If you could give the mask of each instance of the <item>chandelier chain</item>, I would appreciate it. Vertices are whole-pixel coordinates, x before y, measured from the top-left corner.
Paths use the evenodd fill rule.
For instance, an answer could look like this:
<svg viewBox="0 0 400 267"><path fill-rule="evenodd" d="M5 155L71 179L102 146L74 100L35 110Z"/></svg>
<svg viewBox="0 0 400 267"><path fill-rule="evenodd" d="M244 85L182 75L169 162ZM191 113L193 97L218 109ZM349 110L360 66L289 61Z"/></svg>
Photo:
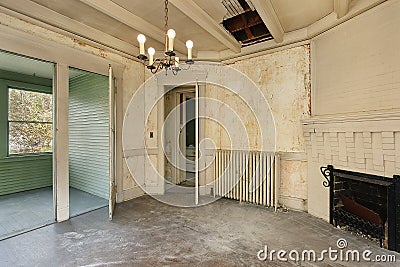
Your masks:
<svg viewBox="0 0 400 267"><path fill-rule="evenodd" d="M168 8L168 5L169 1L167 0L165 0L165 32L169 31L168 30L168 10L169 12Z"/></svg>

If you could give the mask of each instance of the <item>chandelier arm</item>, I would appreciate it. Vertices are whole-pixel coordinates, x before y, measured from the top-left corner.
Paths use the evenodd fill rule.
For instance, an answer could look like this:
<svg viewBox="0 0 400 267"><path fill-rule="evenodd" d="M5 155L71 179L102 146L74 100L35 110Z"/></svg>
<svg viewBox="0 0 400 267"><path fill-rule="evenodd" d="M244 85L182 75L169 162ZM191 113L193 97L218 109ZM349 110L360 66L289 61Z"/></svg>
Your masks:
<svg viewBox="0 0 400 267"><path fill-rule="evenodd" d="M153 74L157 73L159 69L159 65L155 66L157 67L151 69L151 73Z"/></svg>
<svg viewBox="0 0 400 267"><path fill-rule="evenodd" d="M156 59L153 64L154 65L158 65L156 66L162 65L162 60L160 58L156 58Z"/></svg>
<svg viewBox="0 0 400 267"><path fill-rule="evenodd" d="M164 65L163 67L163 64L161 60L159 65L158 63L157 70L157 72L162 69L163 69Z"/></svg>

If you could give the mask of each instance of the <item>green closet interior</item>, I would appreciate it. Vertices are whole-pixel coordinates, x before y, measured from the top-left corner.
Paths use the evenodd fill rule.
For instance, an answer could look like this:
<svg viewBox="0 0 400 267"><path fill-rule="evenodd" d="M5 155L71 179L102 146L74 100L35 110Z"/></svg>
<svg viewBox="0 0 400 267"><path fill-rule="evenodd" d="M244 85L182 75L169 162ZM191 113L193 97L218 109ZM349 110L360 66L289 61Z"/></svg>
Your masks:
<svg viewBox="0 0 400 267"><path fill-rule="evenodd" d="M69 172L70 186L94 195L107 199L109 195L109 110L108 77L78 70L70 68L69 93Z"/></svg>
<svg viewBox="0 0 400 267"><path fill-rule="evenodd" d="M4 70L0 70L0 195L4 195L24 191L52 186L52 153L33 155L10 156L7 154L8 142L8 128L7 124L8 118L8 88L21 89L52 94L52 79L43 78Z"/></svg>

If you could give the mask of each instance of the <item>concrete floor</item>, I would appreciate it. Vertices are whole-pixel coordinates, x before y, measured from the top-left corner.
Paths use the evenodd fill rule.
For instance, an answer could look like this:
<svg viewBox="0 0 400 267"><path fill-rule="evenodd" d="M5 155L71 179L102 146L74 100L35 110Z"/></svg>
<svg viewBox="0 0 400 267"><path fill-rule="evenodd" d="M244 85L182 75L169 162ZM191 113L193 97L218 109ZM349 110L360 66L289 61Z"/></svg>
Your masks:
<svg viewBox="0 0 400 267"><path fill-rule="evenodd" d="M325 222L302 212L274 212L269 209L243 204L230 200L222 199L212 204L196 208L177 208L160 203L149 197L144 196L116 206L114 221L103 218L108 209L104 208L73 218L66 222L52 225L0 242L0 266L170 266L300 266L356 266L353 262L296 263L292 262L262 262L257 259L257 252L266 245L275 250L282 249L289 250L314 249L319 252L329 247L336 248L337 238L346 238L350 249L370 249L375 254L395 254L400 261L400 255L381 249L371 242L334 227ZM396 266L396 264L373 265L362 262L358 266Z"/></svg>
<svg viewBox="0 0 400 267"><path fill-rule="evenodd" d="M0 196L0 240L12 236L46 225L54 223L53 198L53 191L52 187L47 187L45 188L37 189L8 195ZM70 188L70 213L72 217L89 211L103 207L108 205L108 200L101 198L74 188Z"/></svg>
<svg viewBox="0 0 400 267"><path fill-rule="evenodd" d="M186 207L192 207L196 206L195 201L195 197L196 191L195 187L189 186L184 186L181 184L177 185L167 182L165 185L165 193L162 195L155 195L154 197L161 202L169 204L173 206ZM216 199L212 196L208 194L204 195L199 195L199 205L206 205L215 202Z"/></svg>

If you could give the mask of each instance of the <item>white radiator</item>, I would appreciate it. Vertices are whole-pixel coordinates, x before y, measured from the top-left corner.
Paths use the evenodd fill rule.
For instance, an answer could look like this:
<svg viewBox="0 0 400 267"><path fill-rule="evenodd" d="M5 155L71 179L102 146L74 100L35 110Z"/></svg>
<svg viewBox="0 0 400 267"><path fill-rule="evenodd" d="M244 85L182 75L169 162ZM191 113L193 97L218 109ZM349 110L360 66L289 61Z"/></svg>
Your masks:
<svg viewBox="0 0 400 267"><path fill-rule="evenodd" d="M215 158L214 170L216 179L214 181L214 197L223 197L256 204L278 208L278 201L280 181L279 176L279 155L273 152L253 151L217 150Z"/></svg>

